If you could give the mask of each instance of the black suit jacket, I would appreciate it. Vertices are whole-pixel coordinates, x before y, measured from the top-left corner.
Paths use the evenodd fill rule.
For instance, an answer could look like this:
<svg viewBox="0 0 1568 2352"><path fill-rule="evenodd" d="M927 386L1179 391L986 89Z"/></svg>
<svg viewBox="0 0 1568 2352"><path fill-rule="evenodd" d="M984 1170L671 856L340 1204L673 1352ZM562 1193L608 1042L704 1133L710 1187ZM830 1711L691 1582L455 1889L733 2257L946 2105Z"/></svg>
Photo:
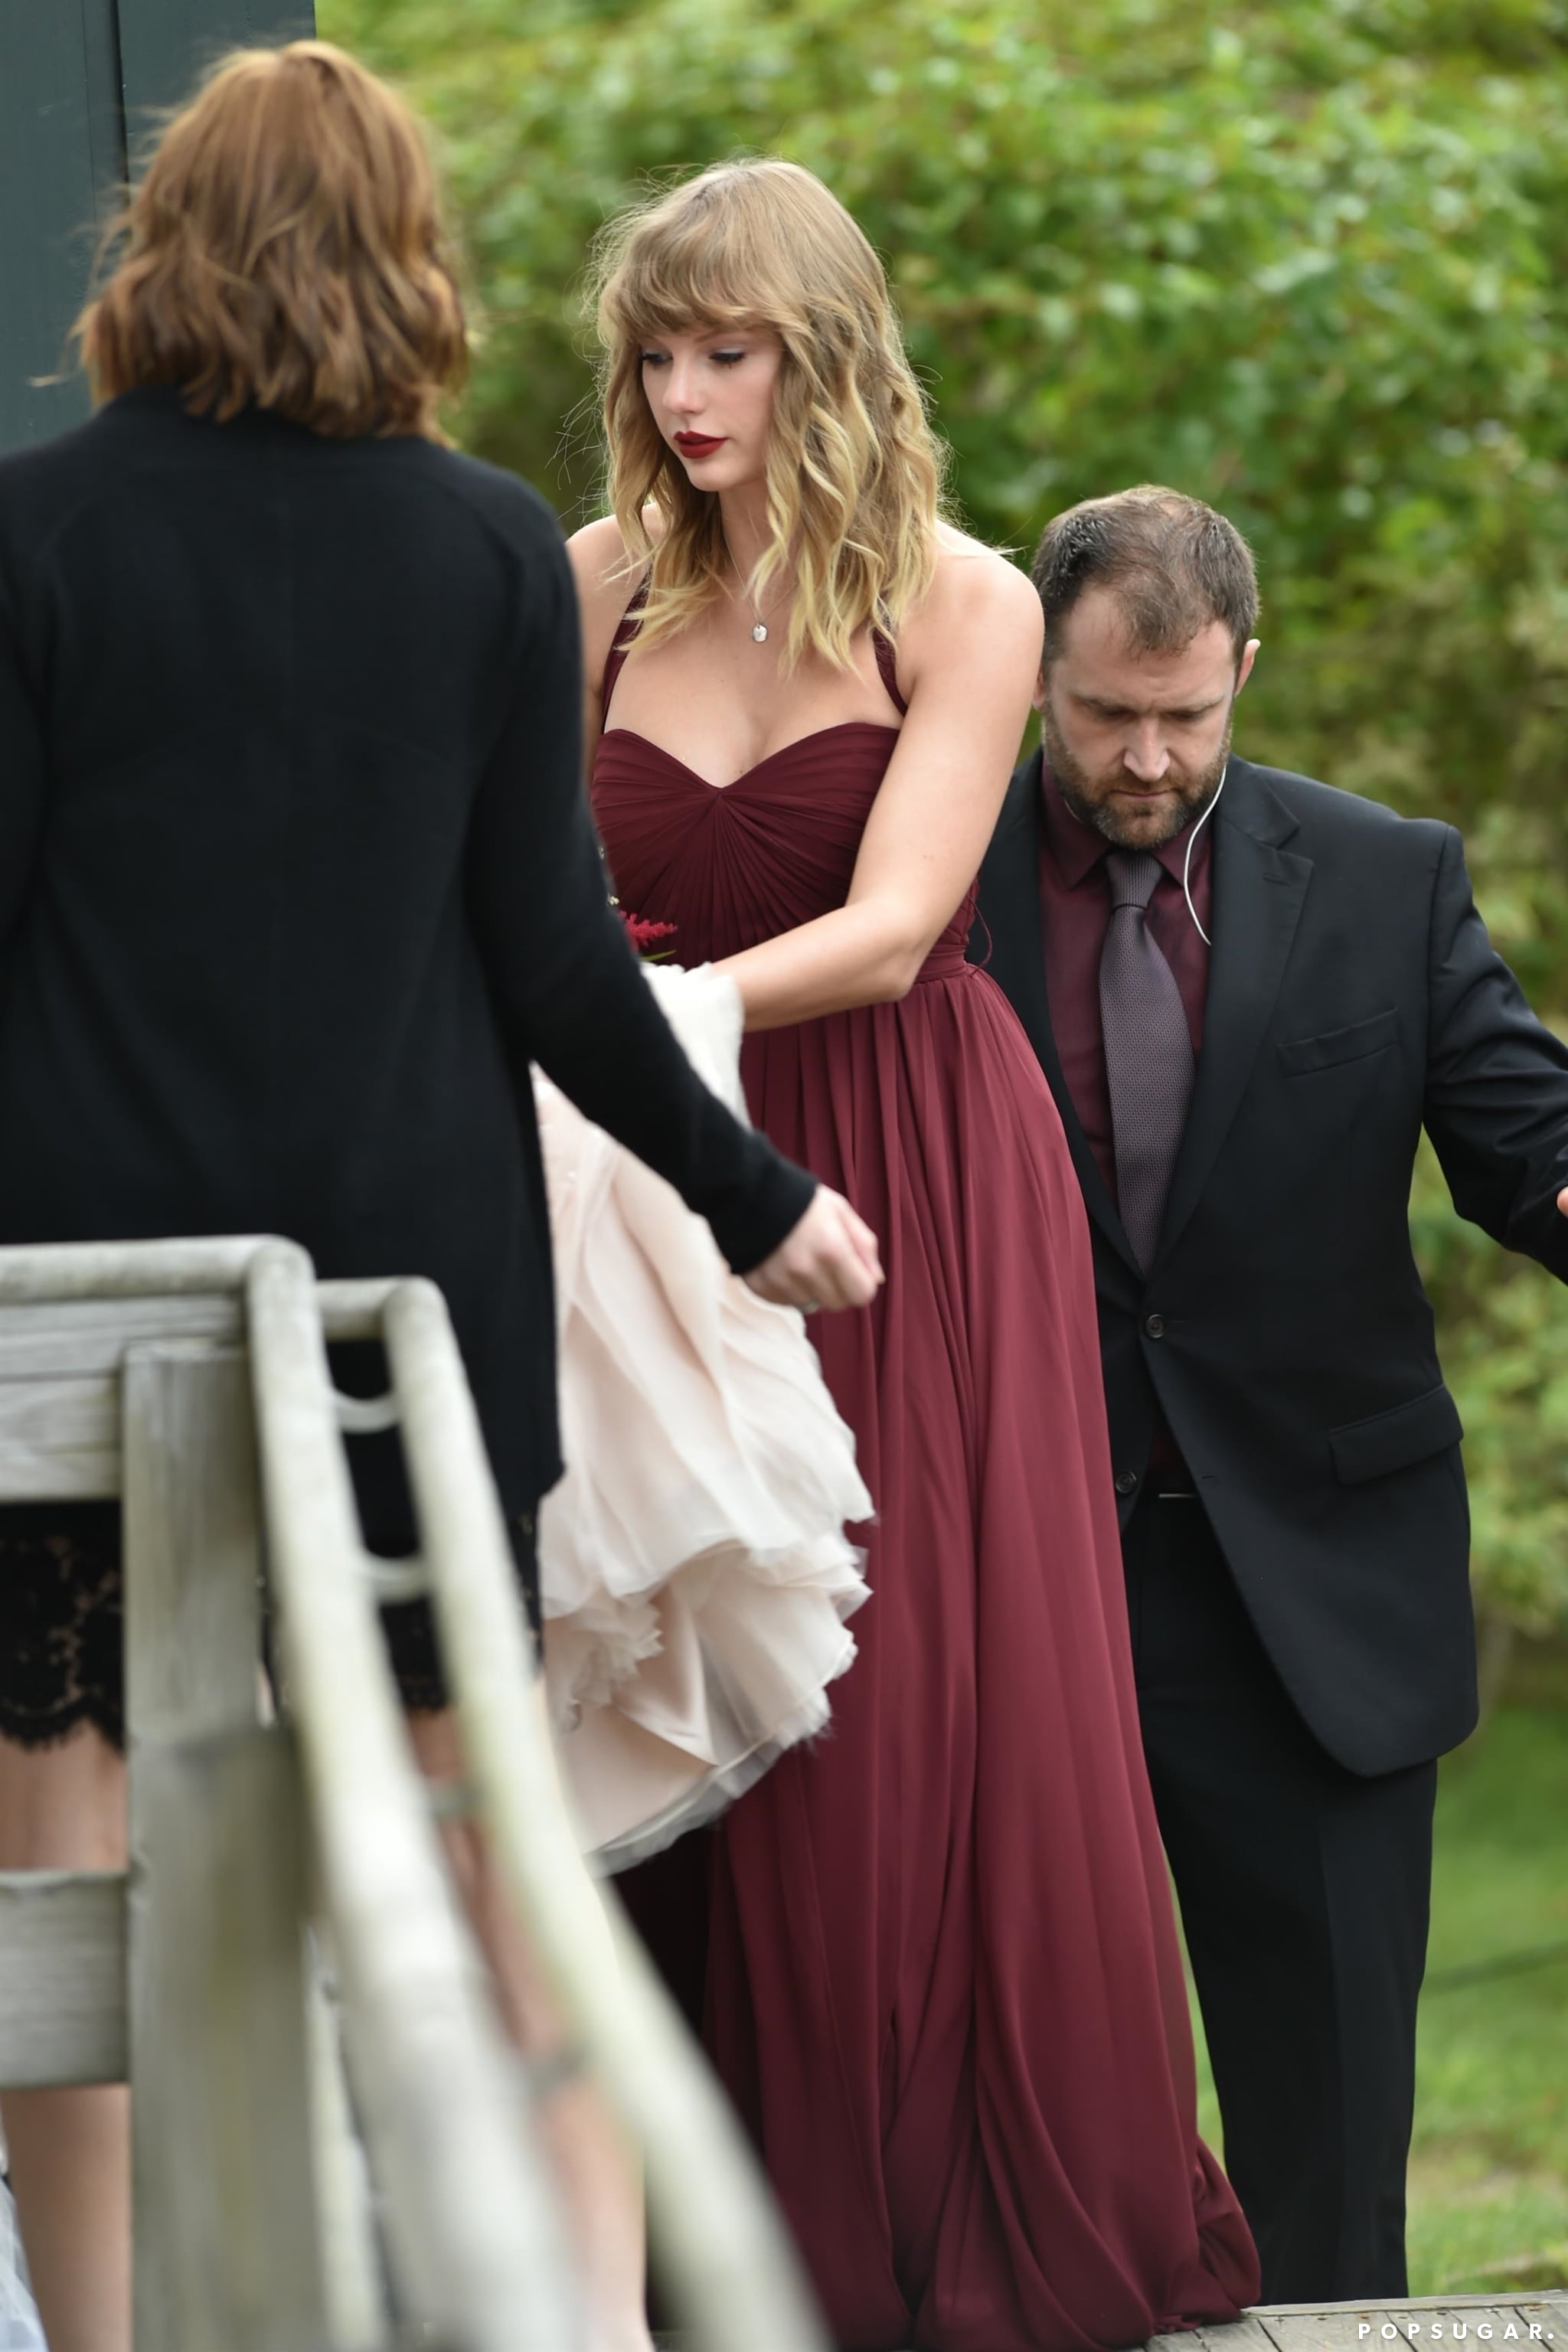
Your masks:
<svg viewBox="0 0 1568 2352"><path fill-rule="evenodd" d="M1063 1084L1047 998L1038 883L1040 754L1016 771L986 860L972 955L985 961L1016 1006L1058 1102L1091 1221L1113 1462L1124 1522L1138 1502L1157 1406L1174 1432L1258 1633L1302 1716L1329 1751L1359 1774L1381 1772L1441 1753L1473 1727L1476 1693L1460 1418L1441 1377L1431 1313L1412 1255L1406 1207L1420 1129L1429 1132L1460 1213L1568 1279L1568 1226L1554 1201L1568 1174L1568 1051L1535 1020L1476 913L1458 835L1299 776L1233 760L1215 818L1213 939L1203 1051L1157 1257L1146 1275L1138 1268Z"/></svg>
<svg viewBox="0 0 1568 2352"><path fill-rule="evenodd" d="M426 1274L447 1293L507 1506L525 1508L559 1472L548 1226L528 1064L536 1060L583 1109L675 1183L742 1270L770 1252L810 1202L812 1181L733 1120L696 1076L638 972L611 907L580 774L580 662L575 600L559 530L541 499L511 477L420 439L330 441L258 412L222 425L189 419L167 389L121 397L79 431L0 463L0 1242L273 1231L299 1238L328 1276ZM374 1539L395 1548L408 1532L387 1450L362 1489Z"/></svg>

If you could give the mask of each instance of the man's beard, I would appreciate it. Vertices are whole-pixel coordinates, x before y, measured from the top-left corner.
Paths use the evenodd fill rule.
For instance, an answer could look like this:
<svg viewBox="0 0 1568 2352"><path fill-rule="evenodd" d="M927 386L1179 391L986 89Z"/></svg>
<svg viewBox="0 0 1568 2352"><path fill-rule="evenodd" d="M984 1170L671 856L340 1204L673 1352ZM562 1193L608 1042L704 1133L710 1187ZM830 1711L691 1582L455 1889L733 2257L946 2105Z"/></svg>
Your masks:
<svg viewBox="0 0 1568 2352"><path fill-rule="evenodd" d="M1215 755L1198 776L1168 784L1177 800L1160 830L1151 832L1122 816L1112 800L1097 803L1090 795L1095 782L1065 744L1047 700L1041 718L1046 759L1066 806L1073 815L1115 846L1153 850L1177 837L1209 811L1217 796L1229 756L1232 725L1228 713L1224 737ZM1124 772L1117 771L1116 781L1120 782Z"/></svg>

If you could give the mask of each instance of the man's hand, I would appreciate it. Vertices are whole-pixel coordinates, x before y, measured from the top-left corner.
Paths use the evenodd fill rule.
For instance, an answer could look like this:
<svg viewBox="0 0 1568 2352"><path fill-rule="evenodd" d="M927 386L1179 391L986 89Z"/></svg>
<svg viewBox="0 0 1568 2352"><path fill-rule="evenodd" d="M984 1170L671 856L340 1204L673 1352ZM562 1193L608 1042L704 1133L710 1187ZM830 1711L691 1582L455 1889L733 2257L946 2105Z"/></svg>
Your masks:
<svg viewBox="0 0 1568 2352"><path fill-rule="evenodd" d="M1556 1204L1561 1213L1568 1217L1568 1188L1564 1188L1557 1196L1557 1201Z"/></svg>
<svg viewBox="0 0 1568 2352"><path fill-rule="evenodd" d="M859 1307L869 1303L884 1279L876 1237L839 1193L820 1185L805 1214L775 1251L743 1278L764 1300L809 1311Z"/></svg>

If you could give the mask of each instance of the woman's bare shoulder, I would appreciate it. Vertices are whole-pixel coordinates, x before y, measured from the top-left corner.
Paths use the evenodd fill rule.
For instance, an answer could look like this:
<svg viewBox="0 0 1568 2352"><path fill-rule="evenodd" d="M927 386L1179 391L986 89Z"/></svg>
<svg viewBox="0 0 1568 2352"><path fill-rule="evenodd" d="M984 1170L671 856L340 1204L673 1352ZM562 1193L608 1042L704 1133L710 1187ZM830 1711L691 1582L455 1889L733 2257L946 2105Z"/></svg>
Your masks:
<svg viewBox="0 0 1568 2352"><path fill-rule="evenodd" d="M1038 603L1032 583L1008 555L945 524L938 530L938 558L932 594L968 601L979 593L1003 609L1027 610Z"/></svg>
<svg viewBox="0 0 1568 2352"><path fill-rule="evenodd" d="M921 667L926 659L955 660L978 641L998 638L1037 658L1043 630L1042 607L1031 582L1006 556L947 525L940 526L937 561L932 583L900 633L900 650L907 646L913 666Z"/></svg>
<svg viewBox="0 0 1568 2352"><path fill-rule="evenodd" d="M585 616L614 604L618 614L629 598L626 546L618 522L613 515L590 522L571 536L566 548Z"/></svg>
<svg viewBox="0 0 1568 2352"><path fill-rule="evenodd" d="M566 545L574 577L580 612L585 686L591 696L598 692L622 619L635 593L637 568L629 562L624 535L614 516L594 520L573 535Z"/></svg>

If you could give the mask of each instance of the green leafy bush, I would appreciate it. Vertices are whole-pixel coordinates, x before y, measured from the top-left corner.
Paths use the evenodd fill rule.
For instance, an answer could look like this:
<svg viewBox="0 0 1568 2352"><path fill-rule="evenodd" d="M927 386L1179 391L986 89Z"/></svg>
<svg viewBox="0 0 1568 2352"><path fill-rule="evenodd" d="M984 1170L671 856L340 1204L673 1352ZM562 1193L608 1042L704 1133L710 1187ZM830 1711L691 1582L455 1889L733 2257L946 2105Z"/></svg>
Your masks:
<svg viewBox="0 0 1568 2352"><path fill-rule="evenodd" d="M1560 0L1297 0L1220 7L1209 0L1037 0L1028 8L956 0L321 0L320 26L403 81L439 128L489 327L462 425L469 445L539 480L569 520L594 508L596 480L586 336L575 289L591 233L649 181L741 150L785 152L824 174L887 256L914 352L953 451L955 495L978 532L1021 550L1061 504L1141 478L1163 478L1223 506L1255 542L1265 586L1266 651L1243 709L1242 749L1464 828L1484 912L1542 1013L1568 1025L1568 822L1562 782L1568 687L1568 7ZM1568 1319L1554 1285L1457 1225L1428 1168L1416 1181L1416 1227L1468 1433L1481 1590L1520 1624L1568 1624L1568 1491L1560 1468L1568 1382L1554 1362Z"/></svg>

